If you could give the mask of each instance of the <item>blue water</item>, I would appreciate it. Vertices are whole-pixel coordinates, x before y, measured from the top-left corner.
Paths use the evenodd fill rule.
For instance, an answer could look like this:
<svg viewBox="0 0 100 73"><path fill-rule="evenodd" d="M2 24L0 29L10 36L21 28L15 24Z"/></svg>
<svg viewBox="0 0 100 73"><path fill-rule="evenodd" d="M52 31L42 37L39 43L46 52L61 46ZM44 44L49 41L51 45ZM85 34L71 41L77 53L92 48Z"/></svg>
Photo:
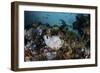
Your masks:
<svg viewBox="0 0 100 73"><path fill-rule="evenodd" d="M34 24L38 24L36 23L41 22L42 24L46 24L47 23L51 25L56 25L54 24L58 25L61 25L61 21L59 20L64 20L65 21L67 25L72 25L72 24L76 19L76 15L78 14L74 13L70 13L58 12L46 12L42 11L44 12L40 11L25 11L24 14L25 18L24 16L25 20L25 25L30 25L34 23Z"/></svg>

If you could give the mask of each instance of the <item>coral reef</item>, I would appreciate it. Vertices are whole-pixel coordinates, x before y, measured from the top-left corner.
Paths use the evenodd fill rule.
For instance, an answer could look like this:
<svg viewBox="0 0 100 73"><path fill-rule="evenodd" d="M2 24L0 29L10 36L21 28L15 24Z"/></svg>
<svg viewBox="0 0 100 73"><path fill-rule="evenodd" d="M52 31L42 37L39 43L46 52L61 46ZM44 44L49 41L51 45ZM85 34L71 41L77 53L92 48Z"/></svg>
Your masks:
<svg viewBox="0 0 100 73"><path fill-rule="evenodd" d="M60 26L56 25L56 24L51 26L49 23L45 24L44 24L40 22L38 24L34 24L34 23L29 27L27 28L29 29L25 28L24 39L25 40L24 43L24 50L25 48L24 53L25 51L24 58L25 62L30 61L37 61L54 60L58 60L75 59L83 59L90 58L90 17L89 15L79 14L76 17L76 21L74 22L72 27L67 25L65 21L62 19L60 19L62 25ZM69 29L71 28L72 30Z"/></svg>

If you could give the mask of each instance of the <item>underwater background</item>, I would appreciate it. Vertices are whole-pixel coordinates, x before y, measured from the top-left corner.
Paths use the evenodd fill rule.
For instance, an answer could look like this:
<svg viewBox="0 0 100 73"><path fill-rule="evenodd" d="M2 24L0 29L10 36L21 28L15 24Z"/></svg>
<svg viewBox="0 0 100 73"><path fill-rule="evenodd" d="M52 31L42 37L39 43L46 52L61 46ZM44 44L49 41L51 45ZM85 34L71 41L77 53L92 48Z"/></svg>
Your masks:
<svg viewBox="0 0 100 73"><path fill-rule="evenodd" d="M59 12L53 12L35 11L24 11L24 60L25 62L32 61L36 61L53 60L59 60L76 59L86 59L91 57L90 48L90 18L90 14L77 13Z"/></svg>
<svg viewBox="0 0 100 73"><path fill-rule="evenodd" d="M65 21L67 25L71 25L72 27L72 23L76 20L76 17L77 13L71 13L57 12L49 12L35 11L25 11L24 13L25 17L24 15L25 19L25 26L26 26L30 25L34 23L34 24L38 24L40 22L43 24L47 24L47 23L52 26L53 25L61 25L62 24L61 20L64 20Z"/></svg>

